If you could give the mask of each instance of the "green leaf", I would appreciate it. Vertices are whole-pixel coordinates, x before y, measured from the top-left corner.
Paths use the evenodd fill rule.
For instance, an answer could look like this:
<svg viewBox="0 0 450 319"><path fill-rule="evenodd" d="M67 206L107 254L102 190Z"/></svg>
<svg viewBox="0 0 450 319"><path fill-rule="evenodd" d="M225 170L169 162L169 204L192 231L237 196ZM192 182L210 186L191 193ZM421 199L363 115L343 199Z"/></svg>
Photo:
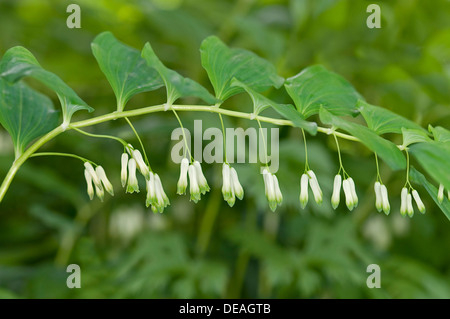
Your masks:
<svg viewBox="0 0 450 319"><path fill-rule="evenodd" d="M419 129L421 130L415 129L407 129L402 127L401 129L403 136L403 142L402 147L406 147L412 144L422 142L431 142L431 140L428 136L426 132L426 131Z"/></svg>
<svg viewBox="0 0 450 319"><path fill-rule="evenodd" d="M358 109L364 118L369 128L376 132L377 134L381 135L387 133L395 133L402 134L402 127L409 129L424 130L421 126L385 108L369 104L364 101L358 101L357 105Z"/></svg>
<svg viewBox="0 0 450 319"><path fill-rule="evenodd" d="M356 105L358 100L363 100L362 96L355 90L351 84L339 75L327 70L323 65L315 65L306 68L296 75L287 79L285 85L286 90L293 100L295 105L305 118L318 113L322 105L328 111L335 115L355 115L357 112Z"/></svg>
<svg viewBox="0 0 450 319"><path fill-rule="evenodd" d="M404 157L395 144L379 136L373 131L366 127L359 124L347 121L346 120L332 114L322 107L320 110L320 118L323 123L342 129L361 140L361 142L381 158L394 170L403 169L406 167L406 162Z"/></svg>
<svg viewBox="0 0 450 319"><path fill-rule="evenodd" d="M317 124L314 122L309 122L303 119L300 113L291 105L283 104L279 104L271 100L259 93L250 88L246 85L240 81L234 78L232 82L232 86L238 86L244 89L250 96L253 102L253 113L255 116L268 107L272 107L277 112L281 115L287 119L292 121L295 126L304 129L312 135L316 135L317 131Z"/></svg>
<svg viewBox="0 0 450 319"><path fill-rule="evenodd" d="M30 76L41 82L56 93L60 101L63 115L63 124L66 128L69 125L72 115L79 110L87 110L91 113L94 109L89 106L64 82L56 75L42 68L31 52L24 48L19 46L7 50L0 63L0 76L11 82L16 82L26 76Z"/></svg>
<svg viewBox="0 0 450 319"><path fill-rule="evenodd" d="M409 151L416 159L421 165L426 172L438 182L443 184L446 189L450 189L450 167L448 164L450 157L450 145L442 143L436 142L431 142L425 143L421 142L410 146Z"/></svg>
<svg viewBox="0 0 450 319"><path fill-rule="evenodd" d="M142 51L142 55L148 66L156 70L163 80L167 91L167 104L171 105L180 97L192 96L200 98L210 104L214 104L219 101L202 86L193 80L182 76L177 72L167 68L159 59L154 52L150 44L147 41Z"/></svg>
<svg viewBox="0 0 450 319"><path fill-rule="evenodd" d="M419 172L413 167L411 167L410 170L410 175L413 182L423 185L423 186L448 219L450 220L450 202L445 195L441 204L437 198L438 190L435 186L428 182L424 175Z"/></svg>
<svg viewBox="0 0 450 319"><path fill-rule="evenodd" d="M37 92L30 88L22 82L18 82L13 84L9 83L0 77L0 124L8 131L12 138L14 146L15 155L17 159L24 151L27 145L33 140L43 135L53 129L58 125L58 112L53 109L53 105L51 101L48 97Z"/></svg>
<svg viewBox="0 0 450 319"><path fill-rule="evenodd" d="M145 61L141 56L139 50L126 45L116 39L111 32L103 32L97 36L91 44L91 48L94 55L100 68L108 80L115 94L117 102L117 111L123 111L127 102L136 94L155 90L163 86L162 80L156 71L148 67Z"/></svg>
<svg viewBox="0 0 450 319"><path fill-rule="evenodd" d="M429 131L433 134L434 140L440 142L445 143L449 143L450 141L450 131L446 129L439 126L433 128L430 124L429 127Z"/></svg>
<svg viewBox="0 0 450 319"><path fill-rule="evenodd" d="M213 86L216 97L223 102L228 98L243 91L243 88L236 86L232 86L231 82L234 77L254 90L260 92L272 87L278 88L283 84L284 79L277 75L275 67L266 60L247 50L227 47L220 39L214 36L208 36L202 43L200 48L202 65L206 71Z"/></svg>

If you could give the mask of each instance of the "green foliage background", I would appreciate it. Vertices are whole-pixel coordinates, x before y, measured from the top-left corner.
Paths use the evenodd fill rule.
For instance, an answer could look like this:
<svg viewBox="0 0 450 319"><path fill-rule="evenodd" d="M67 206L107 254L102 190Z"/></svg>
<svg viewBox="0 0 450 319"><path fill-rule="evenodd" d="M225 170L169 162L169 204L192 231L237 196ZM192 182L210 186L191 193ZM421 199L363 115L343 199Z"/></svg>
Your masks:
<svg viewBox="0 0 450 319"><path fill-rule="evenodd" d="M134 123L143 137L152 166L161 176L172 205L162 214L155 215L145 208L143 193L126 196L120 188L119 164L122 147L111 141L92 139L70 131L45 146L45 150L72 152L92 159L104 166L116 189L116 196L90 202L86 193L82 165L76 160L65 158L32 158L21 168L0 207L0 298L55 298L212 298L228 297L279 298L450 298L450 237L448 221L421 186L416 185L427 208L426 215L417 214L411 219L399 216L400 190L404 183L405 171L393 172L383 163L380 171L389 191L392 211L387 217L375 211L373 188L376 174L373 155L359 143L341 141L344 165L356 183L361 205L351 213L341 205L334 213L329 202L333 178L339 167L333 139L322 134L308 138L310 162L320 181L327 199L321 207L310 202L305 210L300 210L298 199L300 175L304 165L304 151L299 129L281 128L279 181L285 198L283 206L273 213L268 209L258 165L235 164L246 193L244 200L230 209L221 197L221 165L203 165L212 190L195 206L187 196L175 196L179 167L170 160L171 131L178 126L172 115L160 113L134 119ZM7 0L0 2L0 55L16 44L29 49L46 69L57 74L73 88L99 115L115 110L115 96L91 53L90 43L98 33L109 29L119 40L140 49L147 40L167 66L211 88L200 62L199 45L206 36L214 33L230 46L248 49L271 61L283 77L292 76L308 65L321 64L349 80L369 103L385 107L418 123L450 128L450 3L446 1L334 1L228 0L77 1L82 10L82 29L66 28L66 3L62 1ZM0 133L0 176L4 176L14 158L9 136L3 129ZM95 126L94 132L116 135L137 143L124 120ZM138 95L130 101L128 109L165 102L164 88L157 91ZM181 113L184 125L193 130L193 119L203 119L203 128L220 125L215 114ZM82 273L82 289L66 288L66 265L79 263ZM368 29L366 8L369 3L381 4L382 29ZM381 289L368 289L366 267L373 262L381 266ZM227 108L251 112L251 100L241 93L223 104ZM250 121L225 118L227 127L247 127L256 125ZM284 89L267 93L281 103L290 102ZM56 105L56 95L35 81L27 82L50 96ZM90 116L79 112L76 119Z"/></svg>

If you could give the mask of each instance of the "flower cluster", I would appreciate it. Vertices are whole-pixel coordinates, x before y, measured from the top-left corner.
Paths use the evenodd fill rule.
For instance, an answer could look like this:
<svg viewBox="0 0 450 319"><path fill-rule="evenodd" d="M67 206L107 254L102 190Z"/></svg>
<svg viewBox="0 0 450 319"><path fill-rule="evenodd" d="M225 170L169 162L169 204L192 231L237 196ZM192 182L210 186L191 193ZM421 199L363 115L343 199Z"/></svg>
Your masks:
<svg viewBox="0 0 450 319"><path fill-rule="evenodd" d="M147 193L146 200L146 205L147 207L151 206L152 211L161 213L165 210L163 209L171 203L165 193L159 175L151 171L149 167L145 162L140 151L134 148L130 144L126 148L126 152L123 153L121 159L121 182L123 187L126 187L126 192L129 193L140 192L136 171L137 170L145 177Z"/></svg>
<svg viewBox="0 0 450 319"><path fill-rule="evenodd" d="M269 203L269 206L272 211L275 211L276 207L281 205L283 198L276 175L269 172L268 168L264 168L262 172L265 186L265 194L267 199Z"/></svg>
<svg viewBox="0 0 450 319"><path fill-rule="evenodd" d="M300 183L300 194L299 198L301 207L305 208L308 201L308 184L313 192L314 199L319 206L323 200L323 195L316 176L312 170L309 170L301 176Z"/></svg>
<svg viewBox="0 0 450 319"><path fill-rule="evenodd" d="M238 176L236 170L227 163L223 163L222 170L223 184L222 188L222 192L224 199L229 205L231 208L235 202L235 197L242 200L244 195L244 191L239 181Z"/></svg>
<svg viewBox="0 0 450 319"><path fill-rule="evenodd" d="M385 185L377 181L374 186L375 196L376 199L375 204L376 208L379 212L383 211L387 216L390 212L390 206L389 202L387 189Z"/></svg>
<svg viewBox="0 0 450 319"><path fill-rule="evenodd" d="M415 189L412 189L412 192L410 193L408 188L407 187L403 187L401 193L401 205L400 212L403 217L407 214L411 218L414 214L414 209L412 204L412 200L413 198L415 202L417 206L417 207L423 215L426 211L425 207L418 193Z"/></svg>
<svg viewBox="0 0 450 319"><path fill-rule="evenodd" d="M94 187L95 189L95 193L102 202L104 198L104 189L114 197L114 192L112 184L110 183L102 166L97 166L94 170L94 168L90 162L84 162L85 169L84 173L87 185L87 192L91 201L94 196Z"/></svg>
<svg viewBox="0 0 450 319"><path fill-rule="evenodd" d="M439 203L442 203L444 198L444 186L445 185L441 184L439 186L437 198L438 198ZM450 201L450 190L448 190L447 193L448 200Z"/></svg>
<svg viewBox="0 0 450 319"><path fill-rule="evenodd" d="M196 203L201 199L201 194L206 194L210 189L210 188L204 175L200 164L197 160L190 164L188 158L184 158L181 162L180 172L180 176L177 185L177 194L185 194L187 188L188 182L188 175L189 177L189 181L190 189L189 187L190 195L190 199Z"/></svg>

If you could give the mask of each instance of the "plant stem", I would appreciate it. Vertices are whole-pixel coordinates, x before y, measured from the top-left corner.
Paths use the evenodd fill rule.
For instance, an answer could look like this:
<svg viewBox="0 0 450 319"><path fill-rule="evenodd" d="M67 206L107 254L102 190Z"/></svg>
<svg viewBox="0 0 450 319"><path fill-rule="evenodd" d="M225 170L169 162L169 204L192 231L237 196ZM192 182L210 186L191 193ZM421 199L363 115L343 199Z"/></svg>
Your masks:
<svg viewBox="0 0 450 319"><path fill-rule="evenodd" d="M123 118L125 119L133 131L139 142L143 153L144 154L144 158L146 163L149 167L149 168L151 172L151 167L149 163L148 158L146 153L145 148L141 139L140 138L139 134L137 132L131 122L127 117Z"/></svg>
<svg viewBox="0 0 450 319"><path fill-rule="evenodd" d="M220 119L222 129L223 141L223 145L224 153L225 163L228 164L227 156L226 141L226 137L224 125L223 121L222 116L219 112L218 115Z"/></svg>
<svg viewBox="0 0 450 319"><path fill-rule="evenodd" d="M119 142L126 147L128 144L127 142L122 139L121 138L109 135L95 134L87 132L72 126L71 124L69 127L70 128L78 132L87 136L99 138L104 138L111 139L115 140Z"/></svg>
<svg viewBox="0 0 450 319"><path fill-rule="evenodd" d="M308 157L307 147L306 140L306 136L304 130L305 129L301 129L303 137L304 142L305 154L305 173L309 170Z"/></svg>
<svg viewBox="0 0 450 319"><path fill-rule="evenodd" d="M68 153L52 152L41 152L39 153L35 153L30 156L31 159L31 157L46 156L57 156L70 157L78 159L84 162L88 162L94 165L95 166L97 166L97 164L83 157L73 154Z"/></svg>
<svg viewBox="0 0 450 319"><path fill-rule="evenodd" d="M346 174L348 177L348 175L345 170L343 166L342 161L341 155L340 148L338 141L338 140L335 133L333 131L333 135L336 143L338 154L339 161L340 167L338 174L342 169L343 173L343 177L344 179Z"/></svg>
<svg viewBox="0 0 450 319"><path fill-rule="evenodd" d="M256 119L257 121L260 129L262 140L263 138L263 142L265 154L265 162L266 162L265 164L268 169L268 160L267 147L265 137L263 133L263 130L259 119L257 117Z"/></svg>
<svg viewBox="0 0 450 319"><path fill-rule="evenodd" d="M158 112L164 111L165 104L150 106L128 111L117 111L85 120L74 122L65 130L60 125L40 138L15 160L0 186L0 203L7 191L14 177L18 170L25 161L42 146L65 131L72 129L85 127L94 125L121 118L138 116ZM224 109L212 106L198 105L172 105L170 109L180 111L195 111L217 113L234 117L242 118L251 120L256 119L260 121L279 125L294 126L292 121L267 117L259 116L252 118L252 114ZM333 135L349 140L361 142L359 139L350 135L334 131ZM329 134L329 128L317 127L318 132Z"/></svg>
<svg viewBox="0 0 450 319"><path fill-rule="evenodd" d="M375 157L377 172L377 182L378 180L381 184L382 182L382 181L379 170L379 166L377 153L374 153Z"/></svg>
<svg viewBox="0 0 450 319"><path fill-rule="evenodd" d="M176 111L172 108L172 110L182 130L183 137L185 145L185 148L189 154L191 161L191 162L195 159L193 158L187 143L187 140L184 129L182 122L178 115ZM186 150L184 153L184 158L186 155Z"/></svg>

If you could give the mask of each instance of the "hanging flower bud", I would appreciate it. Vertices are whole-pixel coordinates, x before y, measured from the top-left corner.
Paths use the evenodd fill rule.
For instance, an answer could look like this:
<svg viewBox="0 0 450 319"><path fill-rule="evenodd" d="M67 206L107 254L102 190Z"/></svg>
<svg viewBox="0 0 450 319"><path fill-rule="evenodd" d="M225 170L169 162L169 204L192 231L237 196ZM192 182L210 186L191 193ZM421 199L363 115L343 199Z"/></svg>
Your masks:
<svg viewBox="0 0 450 319"><path fill-rule="evenodd" d="M98 187L98 186L94 184L95 189L97 197L103 202L104 196L104 190L102 186Z"/></svg>
<svg viewBox="0 0 450 319"><path fill-rule="evenodd" d="M389 202L387 189L385 185L381 185L381 190L380 188L382 200L382 206L383 212L387 215L389 215L390 211L390 206Z"/></svg>
<svg viewBox="0 0 450 319"><path fill-rule="evenodd" d="M177 194L181 195L184 194L185 194L188 182L187 180L187 176L189 165L189 161L187 158L183 158L181 162L180 169L180 176L177 185Z"/></svg>
<svg viewBox="0 0 450 319"><path fill-rule="evenodd" d="M358 197L356 193L355 184L352 178L350 176L348 179L350 187L350 189L353 201L353 206L356 207L357 207L358 203Z"/></svg>
<svg viewBox="0 0 450 319"><path fill-rule="evenodd" d="M269 206L272 211L276 211L275 210L277 206L277 200L275 192L275 188L273 176L268 170L266 167L263 171L263 176L265 184L265 192L268 202L269 202Z"/></svg>
<svg viewBox="0 0 450 319"><path fill-rule="evenodd" d="M441 184L440 183L437 197L438 198L438 202L441 203L442 203L442 202L444 198L444 186L445 185ZM449 194L450 196L450 191Z"/></svg>
<svg viewBox="0 0 450 319"><path fill-rule="evenodd" d="M89 173L87 169L85 169L84 172L85 177L87 185L87 192L89 196L90 200L92 200L94 196L94 190L92 181L92 177L90 173Z"/></svg>
<svg viewBox="0 0 450 319"><path fill-rule="evenodd" d="M403 187L401 193L401 203L400 212L402 216L406 216L406 215L408 211L408 206L407 202L408 190L406 187Z"/></svg>
<svg viewBox="0 0 450 319"><path fill-rule="evenodd" d="M152 206L156 204L157 200L156 194L156 190L154 174L151 172L148 180L146 180L147 195L146 198L146 207Z"/></svg>
<svg viewBox="0 0 450 319"><path fill-rule="evenodd" d="M127 175L128 169L127 171L128 161L128 155L127 153L123 153L121 159L121 181L122 187L125 187L127 182Z"/></svg>
<svg viewBox="0 0 450 319"><path fill-rule="evenodd" d="M375 205L378 212L381 212L383 209L383 203L382 199L381 186L380 182L377 181L374 186L375 196Z"/></svg>
<svg viewBox="0 0 450 319"><path fill-rule="evenodd" d="M414 213L414 210L412 204L412 198L411 194L408 194L407 197L407 212L409 217L413 217Z"/></svg>
<svg viewBox="0 0 450 319"><path fill-rule="evenodd" d="M154 184L156 193L157 203L157 208L158 212L162 213L163 212L165 207L167 207L170 203L169 199L165 193L159 176L155 172L154 177Z"/></svg>
<svg viewBox="0 0 450 319"><path fill-rule="evenodd" d="M131 158L128 163L128 183L126 191L128 193L139 192L139 188L138 181L136 175L136 162L134 158Z"/></svg>
<svg viewBox="0 0 450 319"><path fill-rule="evenodd" d="M242 200L244 196L244 192L243 188L240 183L238 177L237 173L235 169L231 167L230 169L231 179L232 188L234 192L234 193L239 200Z"/></svg>
<svg viewBox="0 0 450 319"><path fill-rule="evenodd" d="M426 212L426 209L417 191L415 190L413 190L412 193L412 195L417 206L420 212L423 214Z"/></svg>
<svg viewBox="0 0 450 319"><path fill-rule="evenodd" d="M345 179L342 184L344 192L346 203L346 205L350 211L352 211L354 207L353 202L352 194L350 189L350 185L348 179Z"/></svg>
<svg viewBox="0 0 450 319"><path fill-rule="evenodd" d="M134 151L133 149L132 155L136 162L137 167L141 173L145 178L147 181L150 177L150 172L148 167L144 161L142 156L139 150L135 149Z"/></svg>
<svg viewBox="0 0 450 319"><path fill-rule="evenodd" d="M303 174L301 177L300 186L300 198L299 196L301 208L303 209L306 207L308 200L308 184L309 178L307 174Z"/></svg>
<svg viewBox="0 0 450 319"><path fill-rule="evenodd" d="M279 185L278 180L275 174L272 175L274 185L275 197L278 205L281 205L283 198Z"/></svg>
<svg viewBox="0 0 450 319"><path fill-rule="evenodd" d="M203 195L210 190L209 186L205 177L204 177L200 163L198 161L194 161L193 165L194 165L197 175L197 180L200 191Z"/></svg>
<svg viewBox="0 0 450 319"><path fill-rule="evenodd" d="M233 196L234 195L232 189L230 168L228 164L224 163L223 162L222 173L223 181L222 192L224 199L224 200L228 202Z"/></svg>
<svg viewBox="0 0 450 319"><path fill-rule="evenodd" d="M103 188L109 193L113 196L114 196L114 192L113 187L106 175L106 174L102 166L97 166L96 169L96 173L103 185Z"/></svg>
<svg viewBox="0 0 450 319"><path fill-rule="evenodd" d="M336 209L338 206L340 202L340 193L342 182L342 178L340 174L337 174L334 179L333 191L331 199L331 202L333 209Z"/></svg>
<svg viewBox="0 0 450 319"><path fill-rule="evenodd" d="M101 182L94 169L91 163L87 162L84 163L85 168L91 176L94 183L98 188L101 188Z"/></svg>
<svg viewBox="0 0 450 319"><path fill-rule="evenodd" d="M308 170L307 173L309 177L309 184L313 193L314 197L315 200L317 204L321 204L323 199L323 197L322 192L317 179L316 176L312 170Z"/></svg>
<svg viewBox="0 0 450 319"><path fill-rule="evenodd" d="M190 188L190 199L196 203L200 200L201 195L200 194L200 190L197 179L197 172L195 167L191 164L188 169Z"/></svg>

